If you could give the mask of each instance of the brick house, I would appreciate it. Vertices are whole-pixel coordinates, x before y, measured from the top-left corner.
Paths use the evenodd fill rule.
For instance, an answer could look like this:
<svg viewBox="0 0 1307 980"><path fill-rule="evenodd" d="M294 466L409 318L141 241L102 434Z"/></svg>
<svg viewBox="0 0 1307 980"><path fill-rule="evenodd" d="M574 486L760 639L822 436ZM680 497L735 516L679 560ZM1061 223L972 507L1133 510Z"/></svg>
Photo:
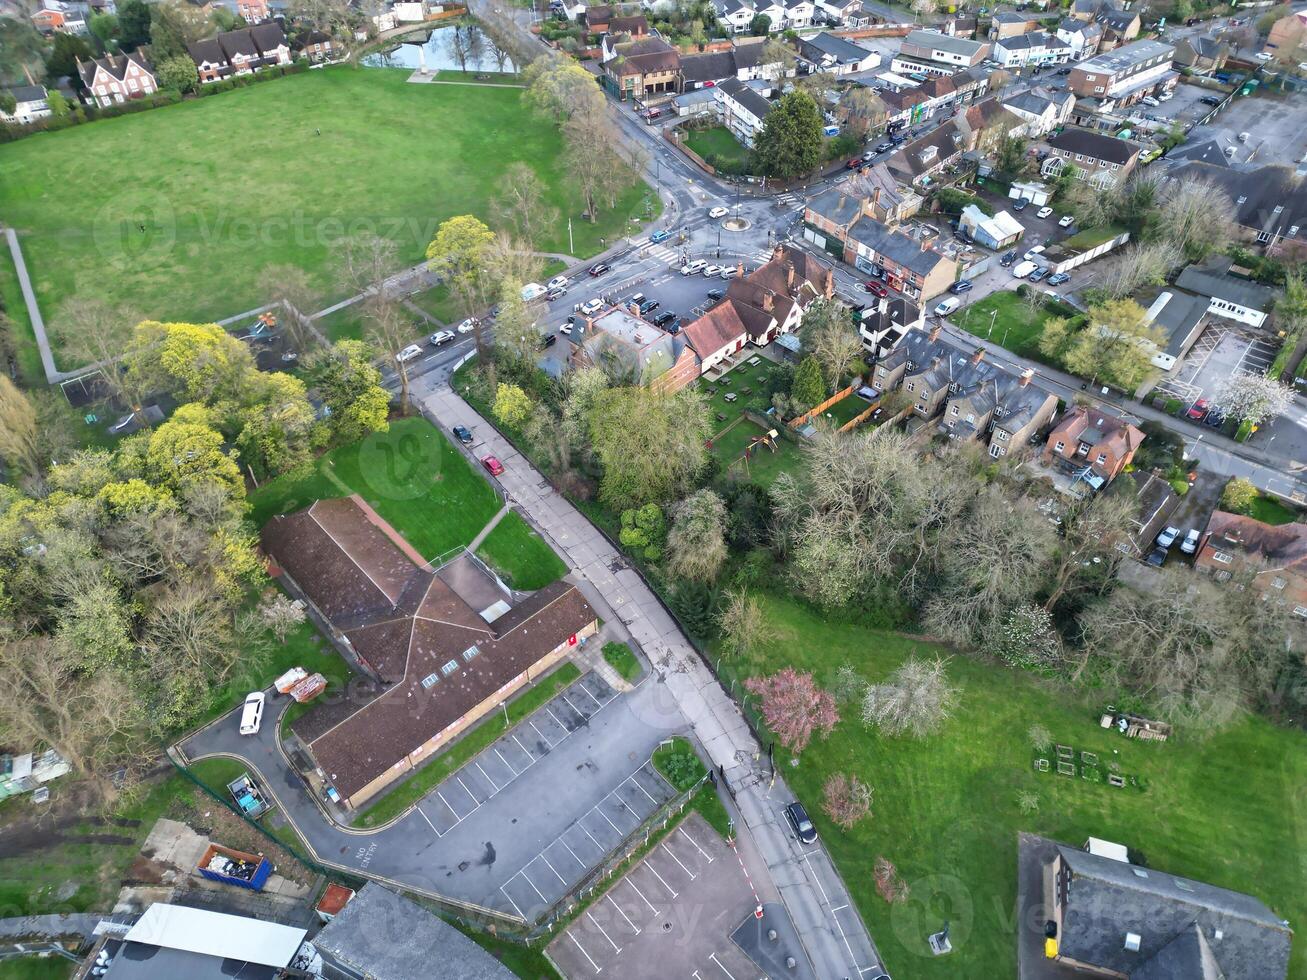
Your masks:
<svg viewBox="0 0 1307 980"><path fill-rule="evenodd" d="M608 32L610 22L615 14L612 5L594 5L586 8L582 16L582 23L591 34L598 34Z"/></svg>
<svg viewBox="0 0 1307 980"><path fill-rule="evenodd" d="M336 50L336 43L331 36L323 32L314 30L304 36L300 53L311 63L320 63L332 60Z"/></svg>
<svg viewBox="0 0 1307 980"><path fill-rule="evenodd" d="M85 62L77 61L79 77L93 104L102 108L152 94L158 90L157 81L149 63L139 51L123 55L111 55Z"/></svg>
<svg viewBox="0 0 1307 980"><path fill-rule="evenodd" d="M1144 437L1142 431L1124 420L1095 408L1076 406L1066 413L1050 433L1042 453L1042 462L1047 466L1056 463L1076 469L1088 467L1105 482L1111 482L1131 462Z"/></svg>
<svg viewBox="0 0 1307 980"><path fill-rule="evenodd" d="M1233 577L1250 578L1254 589L1266 600L1274 602L1300 618L1307 618L1307 525L1296 523L1272 526L1248 517L1217 510L1212 513L1202 545L1195 560L1195 569L1220 581L1227 581Z"/></svg>
<svg viewBox="0 0 1307 980"><path fill-rule="evenodd" d="M249 24L256 24L270 19L271 15L267 0L236 0L237 13Z"/></svg>
<svg viewBox="0 0 1307 980"><path fill-rule="evenodd" d="M1141 151L1138 144L1099 133L1078 129L1064 129L1061 133L1046 140L1051 152L1041 168L1041 174L1046 177L1053 176L1067 166L1076 167L1078 179L1099 183L1104 182L1115 184L1125 181L1137 163Z"/></svg>
<svg viewBox="0 0 1307 980"><path fill-rule="evenodd" d="M949 390L940 425L951 439L982 442L991 457L996 459L1021 452L1036 433L1055 416L1058 399L1054 394L1033 383L1034 369L1028 369L1017 376L1001 368L991 375ZM979 350L971 358L977 364L984 352Z"/></svg>
<svg viewBox="0 0 1307 980"><path fill-rule="evenodd" d="M253 73L270 66L291 64L290 48L280 24L273 20L250 27L221 33L212 38L204 39L187 46L189 54L196 65L200 81L206 83L237 75Z"/></svg>
<svg viewBox="0 0 1307 980"><path fill-rule="evenodd" d="M992 17L988 36L991 40L999 41L1018 36L1038 29L1039 20L1024 12L1010 11L997 11Z"/></svg>
<svg viewBox="0 0 1307 980"><path fill-rule="evenodd" d="M844 261L863 272L883 278L890 287L919 302L923 302L947 290L957 278L958 262L930 248L925 248L915 240L870 217L863 216L850 227L844 250Z"/></svg>
<svg viewBox="0 0 1307 980"><path fill-rule="evenodd" d="M676 92L679 88L680 72L680 57L676 49L656 36L616 45L614 57L604 63L603 68L609 84L624 102L629 98L642 99L655 94Z"/></svg>

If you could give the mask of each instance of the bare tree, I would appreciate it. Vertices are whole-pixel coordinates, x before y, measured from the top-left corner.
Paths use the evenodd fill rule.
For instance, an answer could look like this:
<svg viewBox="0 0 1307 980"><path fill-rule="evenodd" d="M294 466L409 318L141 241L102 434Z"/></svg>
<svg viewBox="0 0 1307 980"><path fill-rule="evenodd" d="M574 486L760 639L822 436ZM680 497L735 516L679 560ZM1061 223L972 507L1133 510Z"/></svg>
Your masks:
<svg viewBox="0 0 1307 980"><path fill-rule="evenodd" d="M496 227L529 242L538 241L557 220L559 211L545 200L545 186L528 163L519 161L511 164L500 183L498 192L491 202L491 215Z"/></svg>
<svg viewBox="0 0 1307 980"><path fill-rule="evenodd" d="M450 40L450 49L454 58L458 63L462 74L467 74L467 63L472 54L471 49L471 41L469 29L466 25L455 23Z"/></svg>
<svg viewBox="0 0 1307 980"><path fill-rule="evenodd" d="M282 322L289 336L300 350L308 351L317 341L317 336L311 327L310 317L314 312L320 295L310 284L307 273L298 266L283 263L266 266L260 274L258 281L259 294L268 302L280 306L283 312Z"/></svg>
<svg viewBox="0 0 1307 980"><path fill-rule="evenodd" d="M839 704L860 703L868 685L866 681L851 663L844 663L837 669L834 682L831 689L833 695Z"/></svg>
<svg viewBox="0 0 1307 980"><path fill-rule="evenodd" d="M139 412L149 389L135 373L117 368L114 363L134 348L135 325L143 319L131 309L111 305L98 297L78 295L60 305L52 330L58 336L61 346L73 356L89 364L103 364L101 376L111 395L133 412Z"/></svg>
<svg viewBox="0 0 1307 980"><path fill-rule="evenodd" d="M40 483L46 458L36 409L21 390L5 375L0 375L0 456L35 480Z"/></svg>
<svg viewBox="0 0 1307 980"><path fill-rule="evenodd" d="M873 796L872 787L854 776L846 773L833 773L826 781L823 788L823 810L832 821L845 829L850 829L869 814Z"/></svg>
<svg viewBox="0 0 1307 980"><path fill-rule="evenodd" d="M885 734L895 736L906 734L920 738L932 733L949 717L956 703L958 689L948 681L945 660L940 658L924 659L912 656L883 683L870 686L865 693L862 708L862 718L865 724L876 727Z"/></svg>
<svg viewBox="0 0 1307 980"><path fill-rule="evenodd" d="M284 644L289 634L305 622L306 614L302 604L297 603L282 593L275 593L261 601L257 610L261 622L276 638L279 642Z"/></svg>
<svg viewBox="0 0 1307 980"><path fill-rule="evenodd" d="M411 362L400 354L412 343L414 335L413 319L399 302L375 295L365 302L363 313L364 334L369 344L383 357L394 372L400 383L400 413L407 416L410 409L410 374Z"/></svg>
<svg viewBox="0 0 1307 980"><path fill-rule="evenodd" d="M727 593L719 619L722 635L723 651L729 655L747 657L756 649L766 630L766 622L759 602L743 590L732 590Z"/></svg>
<svg viewBox="0 0 1307 980"><path fill-rule="evenodd" d="M384 298L388 291L387 280L398 268L397 249L394 242L369 232L363 232L336 240L332 248L336 268L342 286L358 294L379 294Z"/></svg>
<svg viewBox="0 0 1307 980"><path fill-rule="evenodd" d="M1182 250L1186 257L1192 261L1200 261L1225 248L1233 238L1235 213L1233 201L1225 191L1209 181L1203 180L1173 181L1160 211L1160 228L1162 235Z"/></svg>
<svg viewBox="0 0 1307 980"><path fill-rule="evenodd" d="M1124 299L1145 285L1161 285L1168 280L1170 272L1184 261L1184 256L1178 245L1168 239L1131 246L1118 259L1112 262L1098 275L1094 287L1105 299Z"/></svg>
<svg viewBox="0 0 1307 980"><path fill-rule="evenodd" d="M877 891L886 902L891 904L900 903L906 900L910 893L910 887L890 861L883 856L878 856L874 862L873 875Z"/></svg>
<svg viewBox="0 0 1307 980"><path fill-rule="evenodd" d="M1064 598L1091 591L1105 591L1110 587L1123 556L1118 546L1128 538L1135 507L1124 495L1108 495L1078 504L1063 514L1062 532L1051 563L1049 593L1043 607L1051 613Z"/></svg>
<svg viewBox="0 0 1307 980"><path fill-rule="evenodd" d="M498 286L498 292L502 297L508 283L516 283L519 292L523 285L541 279L545 261L541 254L533 250L530 241L517 237L510 233L501 231L487 247L485 254L486 271L488 275Z"/></svg>
<svg viewBox="0 0 1307 980"><path fill-rule="evenodd" d="M584 215L592 223L597 221L600 199L612 185L614 171L623 166L613 149L617 142L617 135L611 122L605 112L573 116L563 125L566 144L563 161L570 180L582 198L585 206Z"/></svg>
<svg viewBox="0 0 1307 980"><path fill-rule="evenodd" d="M837 391L847 376L861 363L862 349L861 339L851 320L848 308L843 304L833 300L817 299L811 303L804 313L801 323L803 348L815 357L823 371L830 393Z"/></svg>

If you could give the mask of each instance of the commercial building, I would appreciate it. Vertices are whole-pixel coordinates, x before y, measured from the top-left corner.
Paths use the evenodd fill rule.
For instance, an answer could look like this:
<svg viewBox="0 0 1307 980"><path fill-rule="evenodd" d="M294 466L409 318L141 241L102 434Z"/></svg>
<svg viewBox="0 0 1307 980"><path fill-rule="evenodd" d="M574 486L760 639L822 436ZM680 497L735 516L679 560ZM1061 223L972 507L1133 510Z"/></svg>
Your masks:
<svg viewBox="0 0 1307 980"><path fill-rule="evenodd" d="M1093 100L1104 110L1132 104L1147 95L1174 88L1179 76L1172 66L1175 50L1173 45L1154 39L1135 42L1081 62L1073 67L1067 81L1067 89L1077 96Z"/></svg>
<svg viewBox="0 0 1307 980"><path fill-rule="evenodd" d="M946 35L924 30L914 30L903 39L899 53L893 61L893 71L906 73L917 72L928 74L951 74L960 69L975 67L985 60L991 50L991 43Z"/></svg>

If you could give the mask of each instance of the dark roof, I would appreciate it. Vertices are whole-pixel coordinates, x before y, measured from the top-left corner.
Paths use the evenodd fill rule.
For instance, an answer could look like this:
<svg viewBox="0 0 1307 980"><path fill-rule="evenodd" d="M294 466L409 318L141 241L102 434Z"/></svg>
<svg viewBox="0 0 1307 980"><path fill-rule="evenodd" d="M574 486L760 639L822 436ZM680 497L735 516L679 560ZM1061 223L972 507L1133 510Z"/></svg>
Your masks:
<svg viewBox="0 0 1307 980"><path fill-rule="evenodd" d="M41 85L8 86L7 90L18 103L41 101L47 99L47 89Z"/></svg>
<svg viewBox="0 0 1307 980"><path fill-rule="evenodd" d="M644 74L652 72L675 71L679 69L680 63L679 51L659 38L655 37L648 37L615 46L619 57L611 60L605 65L618 75Z"/></svg>
<svg viewBox="0 0 1307 980"><path fill-rule="evenodd" d="M737 78L728 78L716 87L725 93L732 99L760 119L765 119L772 107L771 103L756 91Z"/></svg>
<svg viewBox="0 0 1307 980"><path fill-rule="evenodd" d="M1012 51L1042 47L1056 50L1070 47L1066 42L1047 33L1040 31L1035 31L997 41L995 45L1001 45L1004 49Z"/></svg>
<svg viewBox="0 0 1307 980"><path fill-rule="evenodd" d="M1170 173L1167 179L1186 182L1205 180L1223 189L1235 204L1236 218L1239 224L1254 231L1302 240L1307 237L1307 184L1288 166L1272 165L1246 171L1195 161Z"/></svg>
<svg viewBox="0 0 1307 980"><path fill-rule="evenodd" d="M123 79L129 63L134 63L146 72L153 73L149 63L141 52L137 51L122 55L109 55L84 62L78 60L77 65L83 84L88 88L92 85L97 68L103 69L120 81Z"/></svg>
<svg viewBox="0 0 1307 980"><path fill-rule="evenodd" d="M418 977L435 974L467 980L511 980L515 975L477 944L437 916L414 903L374 882L368 882L313 939L314 946L330 961L350 969L353 974L367 976L373 980L408 980Z"/></svg>
<svg viewBox="0 0 1307 980"><path fill-rule="evenodd" d="M992 19L993 23L1008 24L1031 23L1036 22L1037 18L1029 14L1015 11L999 11L993 15Z"/></svg>
<svg viewBox="0 0 1307 980"><path fill-rule="evenodd" d="M1203 977L1202 973L1176 973L1173 968L1202 962L1201 948L1191 940L1172 945L1185 932L1196 928L1202 933L1226 980L1278 980L1287 976L1291 933L1287 925L1258 898L1060 845L1056 849L1070 875L1059 938L1059 953L1077 961L1132 977L1151 976L1138 972L1155 959L1153 978L1183 976L1189 980ZM1132 933L1140 937L1138 952L1125 949L1125 936Z"/></svg>
<svg viewBox="0 0 1307 980"><path fill-rule="evenodd" d="M612 6L608 5L595 5L587 8L584 13L587 24L592 25L598 25L607 24L614 13Z"/></svg>
<svg viewBox="0 0 1307 980"><path fill-rule="evenodd" d="M811 197L806 203L807 208L833 224L842 227L847 225L861 214L862 202L855 197L847 195L837 187L830 187Z"/></svg>
<svg viewBox="0 0 1307 980"><path fill-rule="evenodd" d="M206 38L187 44L187 52L196 65L211 64L216 65L226 63L227 58L221 46L216 38Z"/></svg>
<svg viewBox="0 0 1307 980"><path fill-rule="evenodd" d="M735 77L737 72L735 58L732 51L708 52L681 57L680 63L683 80L691 82L714 81Z"/></svg>
<svg viewBox="0 0 1307 980"><path fill-rule="evenodd" d="M1119 32L1127 31L1138 16L1137 12L1111 9L1101 9L1096 16L1097 21Z"/></svg>
<svg viewBox="0 0 1307 980"><path fill-rule="evenodd" d="M757 67L761 65L761 55L764 47L763 43L736 43L733 47L731 52L734 58L737 68L744 69Z"/></svg>
<svg viewBox="0 0 1307 980"><path fill-rule="evenodd" d="M1139 147L1132 143L1112 137L1082 129L1064 129L1061 133L1048 139L1048 144L1058 149L1119 165L1126 165L1139 151Z"/></svg>
<svg viewBox="0 0 1307 980"><path fill-rule="evenodd" d="M1185 268L1176 281L1176 285L1200 296L1218 298L1254 310L1267 311L1274 293L1269 287L1234 276L1229 273L1229 263L1218 261L1205 266L1191 265Z"/></svg>
<svg viewBox="0 0 1307 980"><path fill-rule="evenodd" d="M966 144L954 121L947 121L931 132L917 140L904 145L890 159L887 165L892 172L899 172L914 178L938 169L963 152Z"/></svg>
<svg viewBox="0 0 1307 980"><path fill-rule="evenodd" d="M839 64L849 64L858 63L873 55L873 52L844 38L826 32L822 32L814 36L801 39L799 43L800 52L810 59L815 59L824 54L834 57Z"/></svg>
<svg viewBox="0 0 1307 980"><path fill-rule="evenodd" d="M1172 165L1184 161L1189 161L1206 163L1224 169L1228 169L1230 165L1219 141L1214 138L1192 144L1188 144L1172 149L1167 155L1167 159Z"/></svg>
<svg viewBox="0 0 1307 980"><path fill-rule="evenodd" d="M613 17L608 23L608 31L612 33L643 34L649 32L648 24L644 15Z"/></svg>
<svg viewBox="0 0 1307 980"><path fill-rule="evenodd" d="M922 248L917 241L899 232L892 230L884 224L872 218L864 216L853 225L849 232L851 238L866 245L878 254L885 256L902 266L923 277L930 274L942 261L949 261L940 253Z"/></svg>
<svg viewBox="0 0 1307 980"><path fill-rule="evenodd" d="M1194 340L1193 334L1207 313L1209 301L1178 289L1169 288L1158 291L1157 295L1145 307L1151 311L1158 301L1165 300L1152 319L1153 323L1162 329L1166 335L1165 352L1178 358Z"/></svg>
<svg viewBox="0 0 1307 980"><path fill-rule="evenodd" d="M252 38L259 51L266 54L286 44L285 34L280 24L275 20L268 20L255 25L249 29Z"/></svg>

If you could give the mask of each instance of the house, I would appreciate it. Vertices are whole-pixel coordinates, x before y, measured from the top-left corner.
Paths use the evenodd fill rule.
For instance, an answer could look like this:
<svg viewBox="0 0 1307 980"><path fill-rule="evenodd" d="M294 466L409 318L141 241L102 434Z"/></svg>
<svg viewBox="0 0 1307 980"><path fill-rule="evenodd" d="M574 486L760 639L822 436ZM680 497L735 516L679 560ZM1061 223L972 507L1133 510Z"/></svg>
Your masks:
<svg viewBox="0 0 1307 980"><path fill-rule="evenodd" d="M1115 0L1072 0L1069 12L1071 18L1087 22L1093 21L1101 9L1115 9L1116 5Z"/></svg>
<svg viewBox="0 0 1307 980"><path fill-rule="evenodd" d="M1074 166L1078 179L1099 183L1103 186L1115 185L1128 177L1138 161L1140 147L1135 143L1087 130L1069 128L1046 140L1051 152L1041 167L1041 175L1046 178L1054 176L1067 166Z"/></svg>
<svg viewBox="0 0 1307 980"><path fill-rule="evenodd" d="M991 40L998 41L1019 36L1038 29L1039 20L1023 12L1015 11L997 11L992 18L988 35Z"/></svg>
<svg viewBox="0 0 1307 980"><path fill-rule="evenodd" d="M816 6L813 0L784 0L783 6L784 12L781 29L788 31L804 29L812 26L816 10Z"/></svg>
<svg viewBox="0 0 1307 980"><path fill-rule="evenodd" d="M784 69L784 63L778 61L764 62L762 57L765 47L765 39L759 38L750 40L741 39L735 42L731 52L735 60L737 78L742 81L780 78ZM788 76L793 77L797 71L796 67L783 72Z"/></svg>
<svg viewBox="0 0 1307 980"><path fill-rule="evenodd" d="M1183 270L1176 281L1176 286L1208 301L1207 313L1254 327L1261 327L1266 321L1274 294L1271 288L1234 274L1232 262L1228 257L1218 256L1204 265L1190 265Z"/></svg>
<svg viewBox="0 0 1307 980"><path fill-rule="evenodd" d="M842 255L844 242L852 225L868 212L866 199L846 194L842 188L832 186L810 197L804 204L805 238L826 249L828 240L839 246Z"/></svg>
<svg viewBox="0 0 1307 980"><path fill-rule="evenodd" d="M1094 20L1103 28L1102 47L1107 48L1114 48L1131 41L1138 37L1141 27L1141 20L1137 11L1125 10L1103 7L1099 11Z"/></svg>
<svg viewBox="0 0 1307 980"><path fill-rule="evenodd" d="M878 298L858 314L858 330L865 350L874 358L879 359L895 347L910 330L920 330L924 328L924 308L901 296Z"/></svg>
<svg viewBox="0 0 1307 980"><path fill-rule="evenodd" d="M1291 166L1269 165L1249 170L1236 170L1224 165L1193 162L1173 170L1166 179L1185 182L1203 181L1221 188L1235 204L1235 220L1246 240L1266 247L1270 254L1287 245L1307 246L1307 183Z"/></svg>
<svg viewBox="0 0 1307 980"><path fill-rule="evenodd" d="M1005 68L1022 68L1028 66L1042 66L1068 63L1072 54L1071 46L1053 35L1040 31L1035 31L996 41L993 50L992 58Z"/></svg>
<svg viewBox="0 0 1307 980"><path fill-rule="evenodd" d="M1085 60L1074 66L1067 79L1067 89L1076 96L1095 100L1101 109L1109 110L1117 106L1128 106L1151 93L1159 93L1174 87L1179 77L1172 67L1175 49L1171 44L1153 40L1135 42Z"/></svg>
<svg viewBox="0 0 1307 980"><path fill-rule="evenodd" d="M973 240L991 250L1004 250L1015 244L1025 232L1024 226L1005 210L998 212L990 218L979 207L973 204L964 208L960 216L959 228Z"/></svg>
<svg viewBox="0 0 1307 980"><path fill-rule="evenodd" d="M1166 342L1153 350L1151 361L1153 365L1164 371L1171 371L1178 361L1185 356L1204 330L1207 322L1209 300L1172 287L1159 290L1146 308L1146 316L1150 324L1161 331Z"/></svg>
<svg viewBox="0 0 1307 980"><path fill-rule="evenodd" d="M196 65L200 81L206 83L237 75L253 73L271 66L291 64L290 49L282 27L277 21L270 21L250 27L226 32L188 45L188 52Z"/></svg>
<svg viewBox="0 0 1307 980"><path fill-rule="evenodd" d="M1006 110L995 96L969 106L966 110L955 117L954 123L963 141L964 152L975 151L985 156L995 153L1003 139L1015 133L1019 133L1024 128L1022 120Z"/></svg>
<svg viewBox="0 0 1307 980"><path fill-rule="evenodd" d="M1230 47L1227 43L1205 35L1182 38L1176 45L1174 60L1179 64L1189 68L1198 74L1209 74L1224 68L1230 54Z"/></svg>
<svg viewBox="0 0 1307 980"><path fill-rule="evenodd" d="M887 160L887 167L893 176L906 184L925 187L931 183L932 176L960 159L962 154L969 149L967 138L954 122L945 122L924 136L902 146Z"/></svg>
<svg viewBox="0 0 1307 980"><path fill-rule="evenodd" d="M13 112L7 113L0 109L0 119L7 123L26 125L51 115L47 100L47 89L42 85L22 85L9 87L5 89L14 97L16 103Z"/></svg>
<svg viewBox="0 0 1307 980"><path fill-rule="evenodd" d="M48 35L53 33L82 34L88 33L85 8L62 0L43 0L41 8L31 15L32 24L40 33Z"/></svg>
<svg viewBox="0 0 1307 980"><path fill-rule="evenodd" d="M724 122L733 135L745 146L752 147L756 136L763 129L764 122L772 107L770 102L747 84L736 79L728 79L715 87L715 96L720 104Z"/></svg>
<svg viewBox="0 0 1307 980"><path fill-rule="evenodd" d="M247 24L257 24L270 19L271 15L268 0L236 0L236 6L237 14L245 20Z"/></svg>
<svg viewBox="0 0 1307 980"><path fill-rule="evenodd" d="M743 349L749 338L749 330L742 315L742 310L732 301L724 300L682 328L685 341L697 358L699 375L705 374L730 361L734 354ZM774 317L767 316L768 327L774 322Z"/></svg>
<svg viewBox="0 0 1307 980"><path fill-rule="evenodd" d="M123 55L111 55L85 62L77 61L78 72L82 84L93 104L102 108L154 93L159 87L149 63L139 51Z"/></svg>
<svg viewBox="0 0 1307 980"><path fill-rule="evenodd" d="M960 380L949 385L940 424L942 432L952 440L981 442L986 445L988 456L997 459L1022 452L1036 433L1056 415L1058 400L1054 394L1033 383L1034 371L1028 368L1016 376L1001 368L986 376L977 376L968 383ZM931 400L925 389L928 378L945 371L942 366L935 371L920 376L915 407ZM984 350L978 350L971 358L972 363L979 364Z"/></svg>
<svg viewBox="0 0 1307 980"><path fill-rule="evenodd" d="M611 376L664 392L675 392L693 381L700 373L694 352L687 348L684 336L671 334L644 320L635 307L614 306L580 322L575 338L577 344L571 356L573 366L600 366Z"/></svg>
<svg viewBox="0 0 1307 980"><path fill-rule="evenodd" d="M861 0L821 0L816 5L816 10L825 16L828 23L835 23L843 25L850 25L858 17L862 7Z"/></svg>
<svg viewBox="0 0 1307 980"><path fill-rule="evenodd" d="M1022 132L1029 138L1042 137L1055 129L1068 123L1075 104L1075 97L1069 93L1037 87L1002 100L1002 106L1023 122Z"/></svg>
<svg viewBox="0 0 1307 980"><path fill-rule="evenodd" d="M627 16L615 16L610 18L607 28L607 33L625 35L634 40L649 36L650 30L646 17L642 14Z"/></svg>
<svg viewBox="0 0 1307 980"><path fill-rule="evenodd" d="M609 24L614 14L614 8L610 5L594 5L586 8L582 14L581 23L590 34L600 34L609 32Z"/></svg>
<svg viewBox="0 0 1307 980"><path fill-rule="evenodd" d="M655 94L676 92L680 83L680 59L678 51L660 38L652 37L616 44L616 56L603 64L606 80L625 102L628 98L643 99Z"/></svg>
<svg viewBox="0 0 1307 980"><path fill-rule="evenodd" d="M130 928L102 931L77 972L77 977L97 977L101 980L157 980L164 977L203 980L224 977L275 977L292 966L299 975L312 957L303 952L308 930L261 919L212 911L205 909L154 901Z"/></svg>
<svg viewBox="0 0 1307 980"><path fill-rule="evenodd" d="M1287 923L1254 897L1130 863L1119 849L1095 847L1093 851L1049 842L1048 859L1040 864L1045 903L1040 918L1047 919L1045 955L1070 969L1088 970L1099 976L1196 980L1283 980L1287 977L1292 933Z"/></svg>
<svg viewBox="0 0 1307 980"><path fill-rule="evenodd" d="M1042 461L1046 467L1055 464L1072 471L1090 470L1104 485L1114 480L1131 461L1144 438L1144 433L1130 423L1099 408L1077 405L1069 410L1050 432L1042 453Z"/></svg>
<svg viewBox="0 0 1307 980"><path fill-rule="evenodd" d="M831 187L814 195L805 202L804 220L805 225L804 238L833 253L844 256L844 244L854 223L866 216L888 225L895 225L915 214L922 204L921 196L899 186L883 164L878 164L852 182L838 187Z"/></svg>
<svg viewBox="0 0 1307 980"><path fill-rule="evenodd" d="M459 930L425 908L375 882L367 882L313 939L314 948L323 956L327 976L367 977L371 980L406 980L433 974L432 964L439 963L439 974L464 980L512 980L516 975Z"/></svg>
<svg viewBox="0 0 1307 980"><path fill-rule="evenodd" d="M774 33L785 29L786 7L780 0L754 0L755 16L766 16L769 20L768 33Z"/></svg>
<svg viewBox="0 0 1307 980"><path fill-rule="evenodd" d="M921 71L927 74L951 74L961 68L969 68L977 66L989 56L991 46L989 42L949 36L923 30L912 30L902 41L899 54L893 61L893 70L905 72Z"/></svg>
<svg viewBox="0 0 1307 980"><path fill-rule="evenodd" d="M1118 498L1123 498L1130 504L1132 513L1128 533L1128 541L1117 542L1116 548L1128 557L1141 558L1153 550L1157 536L1167 524L1178 503L1179 499L1170 483L1153 472L1135 469L1124 473L1107 487L1106 494ZM1092 488L1091 484L1082 479L1070 485L1069 492L1076 496L1087 496ZM1097 481L1099 477L1090 467L1078 472Z"/></svg>
<svg viewBox="0 0 1307 980"><path fill-rule="evenodd" d="M731 33L739 34L748 32L756 12L752 3L747 0L714 0L714 7L718 18L728 29Z"/></svg>
<svg viewBox="0 0 1307 980"><path fill-rule="evenodd" d="M720 51L685 55L680 57L680 88L683 93L714 86L726 79L738 77L734 53L730 51Z"/></svg>
<svg viewBox="0 0 1307 980"><path fill-rule="evenodd" d="M811 37L799 38L798 49L800 57L816 71L828 72L837 76L870 70L880 66L880 55L850 41L827 32L822 32Z"/></svg>
<svg viewBox="0 0 1307 980"><path fill-rule="evenodd" d="M1282 60L1302 60L1296 56L1307 34L1307 11L1294 11L1280 18L1273 23L1267 36L1266 50Z"/></svg>
<svg viewBox="0 0 1307 980"><path fill-rule="evenodd" d="M317 64L331 61L336 51L336 43L330 35L320 31L314 30L306 34L303 39L300 54L311 63Z"/></svg>
<svg viewBox="0 0 1307 980"><path fill-rule="evenodd" d="M1307 525L1296 523L1272 526L1246 516L1215 510L1209 519L1206 534L1195 561L1195 568L1221 582L1237 576L1240 580L1251 579L1253 588L1266 600L1285 607L1296 616L1307 619Z"/></svg>
<svg viewBox="0 0 1307 980"><path fill-rule="evenodd" d="M922 303L947 290L957 279L958 262L865 215L852 225L845 242L844 261L864 272L881 277L891 288L901 292L918 303Z"/></svg>
<svg viewBox="0 0 1307 980"><path fill-rule="evenodd" d="M1079 61L1098 54L1103 32L1102 27L1096 23L1079 20L1073 17L1068 17L1061 21L1055 31L1056 37L1071 47L1071 60Z"/></svg>
<svg viewBox="0 0 1307 980"><path fill-rule="evenodd" d="M567 657L579 643L597 631L596 614L575 586L562 579L510 605L513 596L465 557L437 571L358 496L318 501L300 511L272 518L261 531L261 542L276 577L313 606L337 639L379 683L349 699L318 703L291 724L296 749L310 759L320 778L334 787L349 807L357 808L422 764L432 754Z"/></svg>

